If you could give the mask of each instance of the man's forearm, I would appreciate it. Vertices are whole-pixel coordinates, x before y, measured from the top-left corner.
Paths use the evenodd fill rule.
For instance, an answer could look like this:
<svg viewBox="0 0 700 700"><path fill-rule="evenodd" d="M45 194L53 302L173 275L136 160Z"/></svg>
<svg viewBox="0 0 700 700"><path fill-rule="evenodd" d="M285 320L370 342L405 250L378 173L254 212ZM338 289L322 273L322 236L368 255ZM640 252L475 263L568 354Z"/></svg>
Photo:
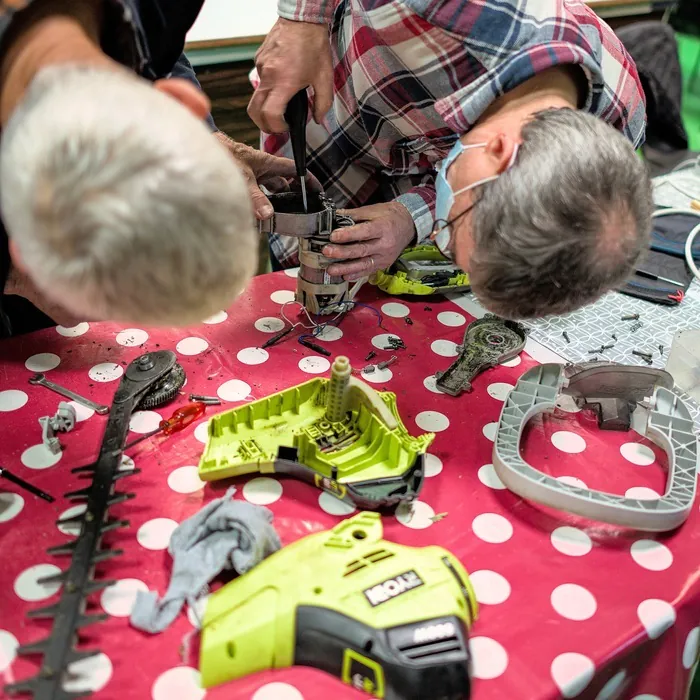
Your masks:
<svg viewBox="0 0 700 700"><path fill-rule="evenodd" d="M4 125L38 71L44 66L56 63L85 63L117 67L114 63L99 50L99 40L101 9L101 0L36 0L26 9L17 13L7 34L3 37L2 54L0 58L0 122Z"/></svg>
<svg viewBox="0 0 700 700"><path fill-rule="evenodd" d="M278 15L284 19L319 24L329 24L331 23L337 0L278 0Z"/></svg>

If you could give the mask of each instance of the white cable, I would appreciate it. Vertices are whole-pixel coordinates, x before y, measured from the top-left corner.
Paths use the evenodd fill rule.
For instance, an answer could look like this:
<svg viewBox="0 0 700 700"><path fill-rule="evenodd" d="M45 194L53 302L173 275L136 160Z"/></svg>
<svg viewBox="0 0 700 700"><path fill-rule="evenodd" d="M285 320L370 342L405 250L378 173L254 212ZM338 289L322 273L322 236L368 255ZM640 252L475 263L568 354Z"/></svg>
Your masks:
<svg viewBox="0 0 700 700"><path fill-rule="evenodd" d="M692 250L693 244L696 238L700 233L700 222L698 225L692 229L687 239L685 246L685 258L687 263L695 278L700 280L700 271L694 261ZM664 216L678 214L691 215L700 218L700 212L696 210L688 208L668 208L655 211L652 215L652 219Z"/></svg>
<svg viewBox="0 0 700 700"><path fill-rule="evenodd" d="M694 241L700 232L700 223L690 233L686 242L685 251L686 262L697 280L700 280L700 271L694 261L692 249Z"/></svg>

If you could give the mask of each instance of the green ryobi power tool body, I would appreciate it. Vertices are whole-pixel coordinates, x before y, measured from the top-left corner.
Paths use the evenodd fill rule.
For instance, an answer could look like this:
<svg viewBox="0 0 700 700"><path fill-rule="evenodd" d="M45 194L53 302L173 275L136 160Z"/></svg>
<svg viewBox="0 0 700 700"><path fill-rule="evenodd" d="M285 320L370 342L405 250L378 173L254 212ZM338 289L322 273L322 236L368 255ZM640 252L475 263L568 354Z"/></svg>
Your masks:
<svg viewBox="0 0 700 700"><path fill-rule="evenodd" d="M384 700L465 700L470 694L468 630L477 615L477 604L467 573L457 558L441 547L412 548L383 540L381 519L377 513L363 512L327 531L310 535L280 550L246 574L224 586L209 598L201 630L200 669L203 686L210 687L264 670L299 665L318 668L339 678L345 683Z"/></svg>

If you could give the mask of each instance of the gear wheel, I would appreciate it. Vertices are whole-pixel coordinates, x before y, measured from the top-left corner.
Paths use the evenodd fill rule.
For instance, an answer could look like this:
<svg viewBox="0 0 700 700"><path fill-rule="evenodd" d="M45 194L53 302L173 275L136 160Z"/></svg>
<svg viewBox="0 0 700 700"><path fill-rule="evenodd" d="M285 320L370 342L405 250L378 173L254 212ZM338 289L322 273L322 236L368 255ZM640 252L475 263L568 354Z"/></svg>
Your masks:
<svg viewBox="0 0 700 700"><path fill-rule="evenodd" d="M144 396L137 407L141 410L146 410L154 408L164 404L172 400L178 393L184 384L186 376L183 368L180 364L175 364L172 369L149 390Z"/></svg>

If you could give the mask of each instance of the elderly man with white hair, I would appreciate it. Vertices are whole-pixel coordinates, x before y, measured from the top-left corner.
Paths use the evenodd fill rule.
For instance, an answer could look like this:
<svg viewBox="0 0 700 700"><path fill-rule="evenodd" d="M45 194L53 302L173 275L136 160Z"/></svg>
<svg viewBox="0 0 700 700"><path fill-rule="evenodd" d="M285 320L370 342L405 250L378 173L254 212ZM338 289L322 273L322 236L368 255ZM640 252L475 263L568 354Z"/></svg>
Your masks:
<svg viewBox="0 0 700 700"><path fill-rule="evenodd" d="M433 240L469 274L474 292L490 310L507 317L533 317L575 309L623 282L648 244L652 205L648 175L634 149L644 140L645 101L634 63L610 28L579 0L278 0L279 19L255 58L260 80L248 111L266 135L283 133L285 104L300 88L312 87L307 165L336 203L358 222L356 226L336 230L324 253L339 261L327 269L331 275L353 280L391 265L407 245ZM280 268L298 264L294 240L272 235L271 250ZM269 153L290 154L287 134L263 138Z"/></svg>
<svg viewBox="0 0 700 700"><path fill-rule="evenodd" d="M208 103L182 53L185 34L197 16L202 0L163 4L153 0L18 0L0 3L0 121L3 129L0 156L0 291L0 337L41 325L30 302L47 314L40 320L69 324L77 320L103 319L154 324L185 324L198 322L231 303L256 270L258 241L255 217L265 218L273 212L257 184L294 176L294 163L234 143L221 134L213 135Z"/></svg>

